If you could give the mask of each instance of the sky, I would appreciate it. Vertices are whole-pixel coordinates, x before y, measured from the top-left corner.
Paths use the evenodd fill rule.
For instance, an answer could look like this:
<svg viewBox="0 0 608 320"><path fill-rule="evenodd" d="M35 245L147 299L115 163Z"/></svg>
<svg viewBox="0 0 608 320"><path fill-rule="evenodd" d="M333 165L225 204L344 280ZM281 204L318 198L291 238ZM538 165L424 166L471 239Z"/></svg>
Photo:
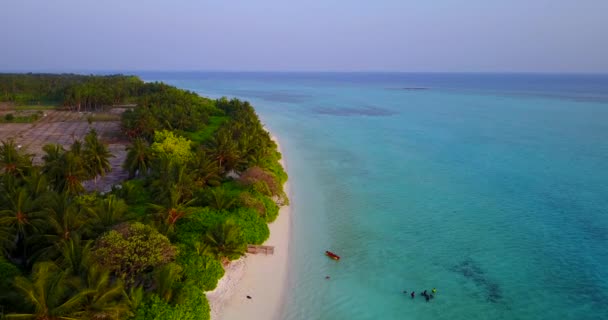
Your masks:
<svg viewBox="0 0 608 320"><path fill-rule="evenodd" d="M608 0L297 0L0 0L0 71L38 72L137 71L391 71L414 72L563 72L608 73Z"/></svg>

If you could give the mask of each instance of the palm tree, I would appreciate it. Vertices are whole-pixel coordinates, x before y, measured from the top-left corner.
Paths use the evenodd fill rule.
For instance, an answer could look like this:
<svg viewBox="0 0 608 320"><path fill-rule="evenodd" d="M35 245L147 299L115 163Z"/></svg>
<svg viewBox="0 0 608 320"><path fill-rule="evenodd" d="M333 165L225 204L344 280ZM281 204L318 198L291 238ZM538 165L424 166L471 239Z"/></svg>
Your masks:
<svg viewBox="0 0 608 320"><path fill-rule="evenodd" d="M61 255L58 261L59 266L64 270L75 276L81 276L87 273L85 272L91 264L91 252L93 245L93 241L89 240L81 240L79 236L75 236L58 244L59 250Z"/></svg>
<svg viewBox="0 0 608 320"><path fill-rule="evenodd" d="M85 167L89 170L90 174L95 178L95 183L97 180L97 176L101 175L103 177L107 172L111 171L111 165L108 158L114 157L109 151L108 149L98 138L96 130L91 129L85 138L83 153L85 163Z"/></svg>
<svg viewBox="0 0 608 320"><path fill-rule="evenodd" d="M71 147L70 151L66 151L61 145L55 144L48 144L43 147L45 154L43 157L44 162L43 171L49 178L52 185L55 191L60 192L67 191L71 194L78 194L84 191L81 182L86 176L86 172L84 167L82 145L80 141L75 140Z"/></svg>
<svg viewBox="0 0 608 320"><path fill-rule="evenodd" d="M4 236L9 238L4 238L1 242L9 245L9 249L16 247L22 249L22 258L27 258L26 240L31 233L44 229L46 226L46 220L40 206L39 199L33 199L26 188L22 187L9 194L7 208L0 211L0 228L4 228Z"/></svg>
<svg viewBox="0 0 608 320"><path fill-rule="evenodd" d="M139 138L133 139L132 146L127 147L128 151L123 168L129 171L129 178L134 178L135 176L139 176L147 174L151 164L152 158L152 154L150 151L148 144L145 139Z"/></svg>
<svg viewBox="0 0 608 320"><path fill-rule="evenodd" d="M155 291L161 298L167 302L171 302L176 295L175 283L181 280L182 272L182 267L175 263L169 263L155 270L154 277Z"/></svg>
<svg viewBox="0 0 608 320"><path fill-rule="evenodd" d="M171 173L170 179L171 184L169 189L170 193L170 197L169 201L185 202L190 200L193 196L193 180L191 175L189 174L188 169L185 165L180 163L176 163L173 167ZM173 190L176 190L175 195L171 194ZM176 198L175 200L171 199L174 195Z"/></svg>
<svg viewBox="0 0 608 320"><path fill-rule="evenodd" d="M151 170L154 174L151 185L154 195L157 200L156 202L160 203L167 202L170 196L170 191L174 188L173 177L173 172L176 165L175 161L171 158L167 156L161 156L155 160L153 164L154 168Z"/></svg>
<svg viewBox="0 0 608 320"><path fill-rule="evenodd" d="M140 306L143 301L144 297L144 291L142 286L134 286L130 287L128 292L123 292L123 295L125 295L127 299L126 303L129 307L129 308L133 313Z"/></svg>
<svg viewBox="0 0 608 320"><path fill-rule="evenodd" d="M209 229L206 234L204 240L208 247L208 251L214 256L219 259L234 259L244 254L247 245L243 242L240 229L235 223L230 220L228 220L223 223Z"/></svg>
<svg viewBox="0 0 608 320"><path fill-rule="evenodd" d="M72 257L69 263L63 264L64 269L52 262L41 262L34 265L31 280L24 277L17 277L14 282L15 286L34 307L34 311L30 313L7 315L9 319L64 320L91 319L124 319L130 312L129 302L124 291L124 286L121 280L112 280L109 270L103 270L100 266L90 263L87 257L90 247L88 243L83 247L76 245L77 241L70 241L74 246L65 246L65 257ZM73 265L77 265L80 271L76 272Z"/></svg>
<svg viewBox="0 0 608 320"><path fill-rule="evenodd" d="M71 146L70 147L70 152L81 158L83 158L83 145L82 141L78 139L74 139L74 140Z"/></svg>
<svg viewBox="0 0 608 320"><path fill-rule="evenodd" d="M30 258L36 260L42 260L55 259L60 256L63 244L75 238L79 240L80 236L87 233L87 217L91 215L89 208L78 203L68 194L64 192L60 194L54 193L45 204L44 214L47 225L44 232L31 237L29 243L33 245L35 250Z"/></svg>
<svg viewBox="0 0 608 320"><path fill-rule="evenodd" d="M98 199L95 204L95 207L91 211L91 218L89 222L96 229L102 229L97 232L103 232L117 224L124 221L126 215L128 210L128 206L125 201L112 194L103 199Z"/></svg>
<svg viewBox="0 0 608 320"><path fill-rule="evenodd" d="M75 313L82 319L101 319L116 320L123 319L129 313L130 309L124 291L124 285L121 279L112 280L109 272L94 264L88 267L87 275L82 284L83 290L87 293L85 297L82 310Z"/></svg>
<svg viewBox="0 0 608 320"><path fill-rule="evenodd" d="M65 156L66 150L59 144L47 144L42 148L45 153L42 158L44 162L42 169L43 173L48 176L51 183L53 184L56 191L60 191L64 189L65 181Z"/></svg>
<svg viewBox="0 0 608 320"><path fill-rule="evenodd" d="M19 314L11 314L7 315L7 319L25 319L48 320L75 320L81 318L73 314L81 309L86 297L91 291L85 290L77 291L72 294L70 283L67 272L63 271L54 262L40 262L35 265L32 272L31 279L23 277L16 277L14 281L14 285L23 296L33 307L34 312Z"/></svg>
<svg viewBox="0 0 608 320"><path fill-rule="evenodd" d="M48 214L47 220L50 226L57 238L57 240L66 240L70 239L72 235L79 232L85 225L88 208L84 208L65 192L61 194L55 194L53 201L48 204L46 210Z"/></svg>
<svg viewBox="0 0 608 320"><path fill-rule="evenodd" d="M19 145L18 147L12 139L7 141L2 141L2 144L0 146L0 173L9 174L15 176L23 177L27 170L32 167L32 155L26 153L21 150Z"/></svg>
<svg viewBox="0 0 608 320"><path fill-rule="evenodd" d="M38 198L47 196L49 193L49 185L48 181L47 176L42 173L39 167L34 167L31 171L29 175L25 179L25 186L30 193L33 199L37 199Z"/></svg>
<svg viewBox="0 0 608 320"><path fill-rule="evenodd" d="M222 131L218 131L210 140L208 144L207 150L212 159L216 161L223 172L228 172L237 166L240 161L240 157L237 144L235 142L232 136L232 132L228 130L224 130Z"/></svg>
<svg viewBox="0 0 608 320"><path fill-rule="evenodd" d="M237 169L240 171L244 170L248 167L259 165L263 165L264 160L268 158L268 148L256 134L252 132L253 133L246 133L240 136L238 140L238 144L242 159L243 159L239 165Z"/></svg>
<svg viewBox="0 0 608 320"><path fill-rule="evenodd" d="M207 200L208 206L218 211L229 210L235 204L236 198L231 194L222 186L211 189L207 195Z"/></svg>
<svg viewBox="0 0 608 320"><path fill-rule="evenodd" d="M82 158L81 157L78 152L74 152L71 149L70 152L67 152L64 157L65 158L64 175L64 183L63 187L60 191L65 191L72 195L80 194L85 191L83 185L82 187L82 182L87 176Z"/></svg>
<svg viewBox="0 0 608 320"><path fill-rule="evenodd" d="M176 202L184 202L192 199L193 193L193 185L192 178L188 173L188 168L182 163L174 161L171 157L165 156L161 156L154 163L154 169L155 175L152 184L153 191L158 203L162 203L169 206ZM177 196L174 200L173 198Z"/></svg>
<svg viewBox="0 0 608 320"><path fill-rule="evenodd" d="M187 201L183 201L178 189L172 189L170 192L169 200L165 205L149 204L149 205L156 213L159 224L159 230L166 235L172 234L175 230L177 222L193 213L193 208L190 207L195 200L193 199Z"/></svg>
<svg viewBox="0 0 608 320"><path fill-rule="evenodd" d="M220 169L218 163L208 156L204 151L200 150L197 154L195 158L194 171L194 180L197 186L201 187L210 186L217 186L221 184Z"/></svg>

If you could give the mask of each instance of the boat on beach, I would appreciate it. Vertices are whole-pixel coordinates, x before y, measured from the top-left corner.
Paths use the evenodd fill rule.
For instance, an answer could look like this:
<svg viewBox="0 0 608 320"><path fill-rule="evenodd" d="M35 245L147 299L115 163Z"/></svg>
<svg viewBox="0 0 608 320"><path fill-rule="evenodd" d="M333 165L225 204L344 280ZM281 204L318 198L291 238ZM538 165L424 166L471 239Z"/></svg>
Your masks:
<svg viewBox="0 0 608 320"><path fill-rule="evenodd" d="M340 260L340 256L339 256L336 254L332 252L328 251L326 251L325 254L332 259L337 261Z"/></svg>

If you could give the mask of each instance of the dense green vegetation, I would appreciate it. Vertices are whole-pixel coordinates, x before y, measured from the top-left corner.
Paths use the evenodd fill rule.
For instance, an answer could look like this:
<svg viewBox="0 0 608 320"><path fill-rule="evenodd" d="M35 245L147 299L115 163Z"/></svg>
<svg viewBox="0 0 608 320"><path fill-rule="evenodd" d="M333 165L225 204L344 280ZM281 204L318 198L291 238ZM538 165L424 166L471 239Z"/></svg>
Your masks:
<svg viewBox="0 0 608 320"><path fill-rule="evenodd" d="M278 162L280 154L249 103L233 99L212 100L160 83L143 83L138 78L119 76L95 77L68 75L0 75L0 99L32 104L53 101L72 106L78 102L85 109L113 103L136 102L138 106L122 115L123 132L132 139L124 166L131 178L106 193L86 193L81 182L105 175L110 170L108 159L112 156L94 131L66 149L59 145L48 145L43 148L42 165L32 164L32 156L11 141L3 141L0 146L0 250L0 304L8 318L59 319L209 319L209 307L204 292L213 289L224 273L222 264L242 256L248 244L262 244L269 236L268 223L276 218L279 206L288 203L282 186L288 177Z"/></svg>
<svg viewBox="0 0 608 320"><path fill-rule="evenodd" d="M138 96L144 84L141 80L133 76L114 75L110 76L89 76L69 74L0 74L0 101L12 102L18 105L30 105L30 110L33 106L48 105L59 105L69 107L76 111L96 110L104 106L132 102L134 97Z"/></svg>
<svg viewBox="0 0 608 320"><path fill-rule="evenodd" d="M37 121L41 116L43 112L37 112L31 113L33 112L24 113L18 112L20 113L8 113L1 117L0 118L0 123L29 123Z"/></svg>

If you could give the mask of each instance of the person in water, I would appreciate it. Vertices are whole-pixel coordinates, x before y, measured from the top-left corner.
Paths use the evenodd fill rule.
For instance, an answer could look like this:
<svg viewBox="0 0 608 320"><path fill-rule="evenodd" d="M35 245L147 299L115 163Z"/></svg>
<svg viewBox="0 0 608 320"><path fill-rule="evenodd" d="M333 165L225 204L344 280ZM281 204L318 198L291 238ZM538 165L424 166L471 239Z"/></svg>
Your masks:
<svg viewBox="0 0 608 320"><path fill-rule="evenodd" d="M428 295L425 295L426 302L428 302L430 298L429 297Z"/></svg>
<svg viewBox="0 0 608 320"><path fill-rule="evenodd" d="M436 290L437 292L436 288L433 288L432 291L433 294L436 294Z"/></svg>
<svg viewBox="0 0 608 320"><path fill-rule="evenodd" d="M429 295L427 294L427 290L423 290L425 291L421 294L424 296L425 296Z"/></svg>
<svg viewBox="0 0 608 320"><path fill-rule="evenodd" d="M415 293L413 290L411 293L411 298L414 299L415 297Z"/></svg>

